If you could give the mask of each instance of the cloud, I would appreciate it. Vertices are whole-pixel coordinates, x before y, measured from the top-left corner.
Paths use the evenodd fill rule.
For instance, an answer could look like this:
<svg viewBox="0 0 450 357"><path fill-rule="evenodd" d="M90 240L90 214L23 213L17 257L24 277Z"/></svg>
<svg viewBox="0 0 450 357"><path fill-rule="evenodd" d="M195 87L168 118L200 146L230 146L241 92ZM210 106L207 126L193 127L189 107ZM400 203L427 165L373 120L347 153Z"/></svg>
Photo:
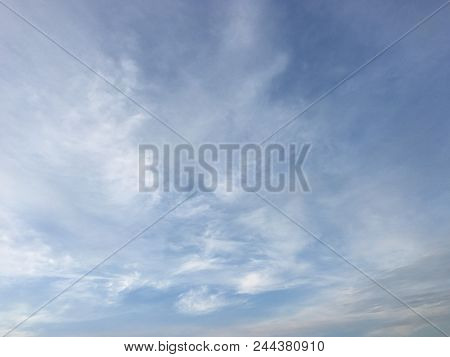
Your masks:
<svg viewBox="0 0 450 357"><path fill-rule="evenodd" d="M75 266L72 257L67 253L57 252L45 241L43 236L16 218L8 217L4 212L0 216L0 275L5 279L14 279L44 276L58 276L67 274Z"/></svg>
<svg viewBox="0 0 450 357"><path fill-rule="evenodd" d="M189 314L203 314L212 312L217 310L227 305L228 303L222 294L217 292L213 292L206 286L202 286L197 288L188 290L188 291L180 295L178 300L176 304L177 309L181 312Z"/></svg>
<svg viewBox="0 0 450 357"><path fill-rule="evenodd" d="M434 5L423 3L397 19L403 4L360 6L351 1L336 4L291 3L282 6L274 2L153 3L130 7L117 2L106 8L82 0L76 3L49 3L44 13L30 3L16 3L17 9L119 87L195 143L260 141L303 108L420 18ZM377 288L369 286L351 268L254 195L239 191L237 171L231 192L226 192L224 175L219 176L219 189L213 194L199 194L156 225L22 327L17 333L47 335L149 333L149 315L161 322L157 333L175 334L189 326L195 334L296 335L432 335L436 333ZM0 10L0 20L5 29L0 35L0 78L2 116L0 136L0 226L1 312L5 330L41 305L145 227L149 225L185 196L174 193L140 194L137 189L137 144L179 143L177 137L45 39L6 12ZM279 142L313 142L313 149L304 167L312 188L311 195L278 193L269 196L277 205L440 325L448 326L448 198L448 100L448 74L443 65L449 52L443 18L438 17L332 94L275 137ZM211 319L200 326L195 316L209 314Z"/></svg>
<svg viewBox="0 0 450 357"><path fill-rule="evenodd" d="M314 302L307 298L288 308L279 310L276 316L253 324L241 325L232 332L240 335L263 336L309 335L314 336L328 335L333 336L352 336L356 334L368 336L440 336L441 333L403 305L399 303L385 292L364 278L352 273L343 275L338 278L327 277L325 286L313 297ZM447 269L440 262L446 259L446 254L426 258L406 267L394 270L386 275L378 277L378 281L396 294L420 314L425 316L444 331L448 331L450 326L448 322L448 292L440 284L449 279L442 276ZM425 282L418 272L428 277Z"/></svg>
<svg viewBox="0 0 450 357"><path fill-rule="evenodd" d="M238 289L239 293L248 294L253 294L264 291L271 287L273 283L273 279L270 275L269 276L270 272L266 272L251 272L242 277L239 281Z"/></svg>

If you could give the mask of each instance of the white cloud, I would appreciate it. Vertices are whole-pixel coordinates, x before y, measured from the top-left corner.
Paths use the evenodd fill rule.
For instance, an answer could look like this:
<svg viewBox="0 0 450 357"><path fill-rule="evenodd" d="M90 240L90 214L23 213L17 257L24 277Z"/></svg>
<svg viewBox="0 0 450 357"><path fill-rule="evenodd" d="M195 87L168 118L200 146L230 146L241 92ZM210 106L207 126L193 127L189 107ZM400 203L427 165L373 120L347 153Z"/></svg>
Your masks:
<svg viewBox="0 0 450 357"><path fill-rule="evenodd" d="M130 236L142 226L149 224L174 197L160 194L142 195L137 192L137 143L179 142L168 131L35 32L26 30L1 11L0 16L6 30L0 36L1 51L10 55L1 57L1 86L6 94L0 99L3 112L0 136L0 199L8 216L23 219L0 222L0 275L26 288L27 278L57 277L62 279L45 285L43 295L58 291ZM230 295L250 295L307 285L315 290L308 307L286 304L284 313L277 319L268 318L251 326L241 326L243 331L259 334L299 331L306 335L311 327L321 331L357 320L377 320L392 323L371 329L370 334L395 333L413 334L419 327L391 306L380 312L370 293L358 300L357 295L366 291L359 285L336 289L329 280L318 282L310 278L315 258L328 254L320 250L308 251L314 241L297 227L253 196L239 190L237 173L233 180L233 192L227 194L223 175L219 179L219 190L212 195L218 202L194 199L176 211L163 223L82 282L52 308L52 317L44 313L35 323L70 321L103 318L111 312L102 310L104 305L119 306L123 295L142 287L158 290L195 286L178 297L176 308L185 314L206 314L230 305ZM86 16L73 16L70 5L58 7L56 12L36 12L33 17L66 45L130 95L161 116L194 142L260 140L282 121L310 100L299 95L294 104L288 100L271 101L273 86L287 69L310 65L319 68L321 63L306 63L305 56L289 48L289 39L279 47L273 40L276 30L272 4L235 1L220 4L220 22L208 29L201 26L201 34L184 32L192 26L181 18L170 25L170 35L151 16L159 17L164 4L149 11L143 6L147 26L127 26L127 34L110 33L98 31L104 23L88 5L80 5L93 22L85 21ZM297 195L279 197L284 209L295 217L301 216L319 232L326 231L325 239L375 273L390 271L413 264L425 256L435 257L439 240L426 232L433 221L422 220L416 228L418 204L410 204L407 181L402 181L403 189L387 190L371 183L382 178L396 178L395 174L380 169L380 177L358 175L357 165L364 161L352 133L364 131L356 106L367 103L352 95L350 106L356 113L344 114L337 125L328 119L340 114L331 95L316 112L308 112L310 120L296 123L283 133L294 140L309 138L319 144L313 175L318 181L307 204ZM434 296L445 295L434 282L423 286L424 278L405 291L426 306L417 290L419 284L424 292L433 287ZM10 308L14 318L4 311L8 324L32 311L32 306L20 303ZM133 43L132 51L123 56L109 40L122 44ZM80 300L87 307L81 314L75 307ZM342 65L337 63L329 73L342 72ZM214 39L201 44L204 33ZM361 303L361 311L352 310L351 305ZM385 73L381 72L370 77L379 80ZM394 324L389 321L389 314L399 319ZM423 269L415 268L409 275L416 275ZM406 280L397 276L394 286ZM357 177L346 185L350 173ZM34 8L20 8L31 15ZM316 59L323 57L321 44ZM330 84L328 78L316 86ZM446 201L439 211L447 211ZM359 86L353 81L350 90ZM295 74L289 80L298 81Z"/></svg>
<svg viewBox="0 0 450 357"><path fill-rule="evenodd" d="M184 261L175 273L176 274L181 274L185 273L196 272L206 270L216 269L219 267L215 264L217 263L217 259L205 258L198 256L190 257Z"/></svg>
<svg viewBox="0 0 450 357"><path fill-rule="evenodd" d="M64 276L70 273L74 266L73 258L67 253L55 252L51 246L44 242L43 237L25 224L16 219L7 216L3 212L0 216L0 275L4 278L10 278L52 276Z"/></svg>
<svg viewBox="0 0 450 357"><path fill-rule="evenodd" d="M180 295L176 304L177 309L181 312L189 314L200 314L209 313L217 310L229 304L229 303L225 298L223 294L219 293L212 292L207 286L200 286L200 287L191 289L184 293Z"/></svg>
<svg viewBox="0 0 450 357"><path fill-rule="evenodd" d="M253 294L265 291L273 287L273 283L272 278L268 273L263 271L264 272L252 272L245 275L239 280L238 287L238 292L241 293Z"/></svg>

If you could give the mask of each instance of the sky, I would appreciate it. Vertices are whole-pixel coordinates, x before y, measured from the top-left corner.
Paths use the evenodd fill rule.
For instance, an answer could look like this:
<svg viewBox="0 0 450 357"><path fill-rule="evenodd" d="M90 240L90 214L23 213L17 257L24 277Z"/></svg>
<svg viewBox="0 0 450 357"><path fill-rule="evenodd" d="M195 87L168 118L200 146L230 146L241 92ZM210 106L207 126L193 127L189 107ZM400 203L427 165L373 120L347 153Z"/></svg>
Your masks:
<svg viewBox="0 0 450 357"><path fill-rule="evenodd" d="M441 5L443 1L248 1L105 1L7 0L3 1L102 76L185 136L194 144L228 142L238 143L259 142ZM437 336L441 333L256 196L236 188L231 192L199 193L11 333L18 336ZM187 196L178 192L138 193L138 144L181 144L181 139L11 12L0 5L0 331L2 335ZM275 143L312 143L304 168L311 189L310 193L263 193L268 199L327 243L443 331L450 334L450 145L449 136L450 54L448 6L271 139Z"/></svg>

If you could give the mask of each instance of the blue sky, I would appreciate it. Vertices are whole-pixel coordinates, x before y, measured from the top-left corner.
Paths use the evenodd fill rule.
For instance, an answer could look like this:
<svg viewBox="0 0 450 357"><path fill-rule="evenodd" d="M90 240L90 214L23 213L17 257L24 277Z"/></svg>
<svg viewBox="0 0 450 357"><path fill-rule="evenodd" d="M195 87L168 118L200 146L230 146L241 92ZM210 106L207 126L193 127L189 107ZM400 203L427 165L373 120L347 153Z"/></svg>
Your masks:
<svg viewBox="0 0 450 357"><path fill-rule="evenodd" d="M309 1L81 1L75 2L15 0L7 3L102 75L159 116L195 144L207 142L259 142L328 89L441 5L441 1ZM15 331L12 335L63 336L146 335L154 336L229 335L379 336L438 335L437 331L252 194L238 190L197 195ZM175 193L137 193L138 144L180 143L180 139L3 7L0 7L0 185L0 331L5 332L184 197ZM449 159L449 8L445 9L273 138L272 142L313 144L304 168L313 192L266 194L275 204L311 230L442 329L450 332Z"/></svg>

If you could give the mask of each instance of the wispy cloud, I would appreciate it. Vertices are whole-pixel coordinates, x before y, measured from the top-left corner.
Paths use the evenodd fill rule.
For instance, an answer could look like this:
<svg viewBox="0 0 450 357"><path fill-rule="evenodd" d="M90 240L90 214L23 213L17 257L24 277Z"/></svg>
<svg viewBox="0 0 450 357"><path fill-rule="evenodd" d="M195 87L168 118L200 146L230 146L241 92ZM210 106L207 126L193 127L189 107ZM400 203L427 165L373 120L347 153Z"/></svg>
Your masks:
<svg viewBox="0 0 450 357"><path fill-rule="evenodd" d="M320 4L316 2L284 3L260 1L141 3L128 6L114 1L106 7L84 0L76 3L49 3L43 8L23 1L13 6L133 98L153 111L195 143L259 141L434 8L437 1L418 4L363 4L354 1ZM310 237L252 195L236 188L226 193L224 176L220 176L216 193L199 194L14 333L40 335L157 334L288 335L431 335L435 332L314 242ZM1 330L10 328L179 200L177 193L138 193L138 144L178 143L178 138L7 11L0 9L0 52L1 117L0 122L0 258ZM450 53L446 18L437 16L430 23L273 139L281 142L314 143L305 168L313 191L309 194L273 194L274 202L443 328L448 328L448 201L450 194L448 183L448 76L447 64ZM154 316L161 326L150 326L143 316Z"/></svg>

